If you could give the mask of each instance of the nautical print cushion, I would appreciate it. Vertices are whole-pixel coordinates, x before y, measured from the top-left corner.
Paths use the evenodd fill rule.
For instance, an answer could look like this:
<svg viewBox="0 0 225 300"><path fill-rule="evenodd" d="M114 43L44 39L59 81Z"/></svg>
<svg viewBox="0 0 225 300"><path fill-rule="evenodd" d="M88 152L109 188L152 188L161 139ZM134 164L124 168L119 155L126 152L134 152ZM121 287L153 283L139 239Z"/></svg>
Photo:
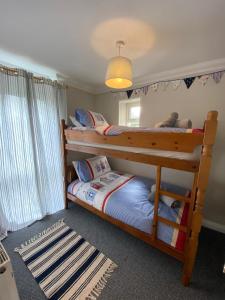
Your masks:
<svg viewBox="0 0 225 300"><path fill-rule="evenodd" d="M75 116L76 120L84 126L88 127L95 128L99 126L107 126L109 125L105 119L102 114L96 112L88 111L87 111L83 109L76 109L75 112Z"/></svg>
<svg viewBox="0 0 225 300"><path fill-rule="evenodd" d="M106 157L104 156L97 156L95 157L79 161L74 161L73 164L77 174L80 181L87 182L88 182L112 170L111 169L111 168Z"/></svg>
<svg viewBox="0 0 225 300"><path fill-rule="evenodd" d="M159 200L160 200L169 207L174 208L180 207L180 202L176 200L175 199L165 195L160 195ZM149 195L149 201L154 204L155 198L156 185L154 183L151 188L151 191ZM161 183L160 189L167 191L168 190L167 185L168 184Z"/></svg>

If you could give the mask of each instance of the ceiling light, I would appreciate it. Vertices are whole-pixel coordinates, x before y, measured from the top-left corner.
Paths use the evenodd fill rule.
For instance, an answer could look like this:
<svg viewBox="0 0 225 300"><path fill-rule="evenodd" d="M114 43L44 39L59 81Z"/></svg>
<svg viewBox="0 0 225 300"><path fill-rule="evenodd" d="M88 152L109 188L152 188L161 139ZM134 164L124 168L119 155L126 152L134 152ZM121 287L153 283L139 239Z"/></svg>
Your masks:
<svg viewBox="0 0 225 300"><path fill-rule="evenodd" d="M109 62L106 74L105 83L108 87L116 89L123 89L132 86L132 65L131 61L127 58L120 55L120 51L121 47L124 47L125 45L124 41L118 41L117 40L116 45L118 48L119 55L115 57L112 58Z"/></svg>

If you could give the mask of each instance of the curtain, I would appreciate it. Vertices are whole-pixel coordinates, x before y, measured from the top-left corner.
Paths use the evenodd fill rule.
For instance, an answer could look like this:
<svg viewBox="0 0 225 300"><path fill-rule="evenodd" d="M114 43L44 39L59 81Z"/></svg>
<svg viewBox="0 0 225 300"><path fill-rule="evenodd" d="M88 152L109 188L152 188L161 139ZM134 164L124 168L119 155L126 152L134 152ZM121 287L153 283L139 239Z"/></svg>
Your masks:
<svg viewBox="0 0 225 300"><path fill-rule="evenodd" d="M31 74L21 70L13 71L1 68L0 73L0 238L6 236L7 231L14 231L22 228L43 217L48 214L52 214L63 209L63 192L62 169L62 162L60 142L60 118L66 119L66 89L62 86L50 80L44 79L37 79Z"/></svg>

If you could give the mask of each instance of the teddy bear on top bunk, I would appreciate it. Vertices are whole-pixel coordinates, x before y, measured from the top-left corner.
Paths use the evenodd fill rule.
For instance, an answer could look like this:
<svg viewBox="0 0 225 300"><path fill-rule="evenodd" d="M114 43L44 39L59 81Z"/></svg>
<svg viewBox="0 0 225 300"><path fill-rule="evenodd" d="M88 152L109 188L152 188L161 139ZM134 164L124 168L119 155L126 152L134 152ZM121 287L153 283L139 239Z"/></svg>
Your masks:
<svg viewBox="0 0 225 300"><path fill-rule="evenodd" d="M192 121L189 119L179 119L179 114L176 112L172 112L168 118L167 119L156 124L155 125L154 127L157 128L169 127L180 128L185 128L187 129L192 128Z"/></svg>

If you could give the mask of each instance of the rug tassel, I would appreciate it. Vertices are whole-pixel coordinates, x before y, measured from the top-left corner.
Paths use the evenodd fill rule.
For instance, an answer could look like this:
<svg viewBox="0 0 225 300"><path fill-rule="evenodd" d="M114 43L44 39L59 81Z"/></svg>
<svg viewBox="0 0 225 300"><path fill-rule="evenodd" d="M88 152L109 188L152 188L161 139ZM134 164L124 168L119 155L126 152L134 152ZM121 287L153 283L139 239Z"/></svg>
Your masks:
<svg viewBox="0 0 225 300"><path fill-rule="evenodd" d="M27 246L31 244L41 237L48 233L59 226L64 222L64 219L61 219L59 220L51 226L48 228L44 230L40 233L35 235L29 240L20 245L20 247L16 247L14 250L14 252L18 252L18 253L22 250Z"/></svg>
<svg viewBox="0 0 225 300"><path fill-rule="evenodd" d="M93 289L86 299L89 300L96 300L98 296L100 296L101 293L105 286L106 286L108 278L110 278L115 269L118 267L115 263L112 262L108 269L106 271L100 279L99 281Z"/></svg>

